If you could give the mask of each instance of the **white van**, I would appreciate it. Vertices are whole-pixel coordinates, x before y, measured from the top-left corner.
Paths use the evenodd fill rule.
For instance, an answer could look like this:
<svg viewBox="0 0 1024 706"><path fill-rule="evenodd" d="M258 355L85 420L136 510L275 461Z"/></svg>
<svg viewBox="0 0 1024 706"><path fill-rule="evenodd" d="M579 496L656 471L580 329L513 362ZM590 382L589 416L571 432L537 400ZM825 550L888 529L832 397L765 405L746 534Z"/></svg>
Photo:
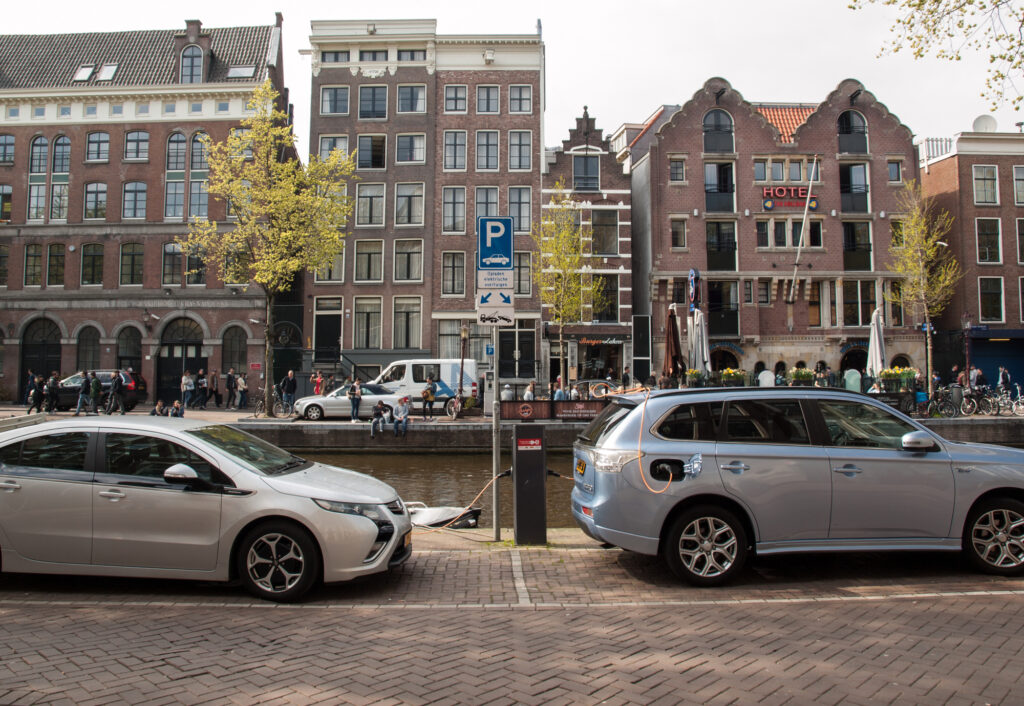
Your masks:
<svg viewBox="0 0 1024 706"><path fill-rule="evenodd" d="M477 363L475 359L423 359L395 360L372 382L383 386L395 393L409 397L411 407L417 410L422 409L423 402L421 395L427 383L427 377L431 375L437 386L435 397L435 409L442 410L447 414L451 414L452 401L457 393L460 363L463 371L463 395L477 397Z"/></svg>

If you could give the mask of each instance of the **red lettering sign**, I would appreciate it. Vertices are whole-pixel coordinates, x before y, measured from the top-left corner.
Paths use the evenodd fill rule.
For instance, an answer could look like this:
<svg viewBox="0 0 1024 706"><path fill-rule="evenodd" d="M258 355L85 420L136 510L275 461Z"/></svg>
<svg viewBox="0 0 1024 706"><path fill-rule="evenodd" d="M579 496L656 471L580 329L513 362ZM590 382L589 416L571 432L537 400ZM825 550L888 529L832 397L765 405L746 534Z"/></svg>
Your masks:
<svg viewBox="0 0 1024 706"><path fill-rule="evenodd" d="M517 439L517 449L520 451L533 451L542 449L542 441L539 437L534 439Z"/></svg>

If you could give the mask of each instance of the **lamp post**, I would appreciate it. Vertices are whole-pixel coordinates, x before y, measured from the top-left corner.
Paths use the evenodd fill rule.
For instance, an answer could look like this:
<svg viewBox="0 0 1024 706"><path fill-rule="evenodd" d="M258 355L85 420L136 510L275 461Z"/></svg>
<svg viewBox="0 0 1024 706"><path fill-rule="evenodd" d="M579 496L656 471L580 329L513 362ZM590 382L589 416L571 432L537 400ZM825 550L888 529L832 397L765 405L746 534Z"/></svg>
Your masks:
<svg viewBox="0 0 1024 706"><path fill-rule="evenodd" d="M460 370L457 394L460 404L456 407L457 415L463 399L463 385L464 363L469 335L470 331L467 325L463 323L460 328L460 350L461 354L460 361Z"/></svg>
<svg viewBox="0 0 1024 706"><path fill-rule="evenodd" d="M967 382L967 387L970 387L970 354L969 335L971 328L971 314L965 310L962 315L962 322L964 342L964 346L965 362L964 371Z"/></svg>

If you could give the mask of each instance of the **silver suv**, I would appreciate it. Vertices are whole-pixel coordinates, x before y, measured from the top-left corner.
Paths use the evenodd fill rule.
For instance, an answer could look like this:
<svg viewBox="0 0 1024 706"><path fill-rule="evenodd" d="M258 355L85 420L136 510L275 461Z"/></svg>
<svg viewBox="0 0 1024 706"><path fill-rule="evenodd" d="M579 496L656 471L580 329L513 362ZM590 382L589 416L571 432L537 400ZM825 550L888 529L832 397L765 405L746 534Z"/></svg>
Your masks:
<svg viewBox="0 0 1024 706"><path fill-rule="evenodd" d="M1017 575L1024 572L1024 451L996 446L950 442L868 395L812 388L732 388L640 393L614 398L574 444L575 482L571 507L577 523L592 538L642 554L662 555L675 574L691 584L704 586L722 584L738 574L753 551L762 555L797 552L905 550L963 550L977 568L992 574Z"/></svg>

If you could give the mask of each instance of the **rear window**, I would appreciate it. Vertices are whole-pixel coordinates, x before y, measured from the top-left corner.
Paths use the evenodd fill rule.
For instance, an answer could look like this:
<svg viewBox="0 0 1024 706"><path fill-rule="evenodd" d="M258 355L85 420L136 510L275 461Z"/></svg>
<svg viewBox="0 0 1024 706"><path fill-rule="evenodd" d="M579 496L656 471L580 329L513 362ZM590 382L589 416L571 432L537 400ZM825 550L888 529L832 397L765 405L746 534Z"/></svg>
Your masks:
<svg viewBox="0 0 1024 706"><path fill-rule="evenodd" d="M721 417L722 402L713 404L709 403L683 404L675 408L659 422L656 430L659 435L666 439L693 441L715 441L718 437L719 421Z"/></svg>
<svg viewBox="0 0 1024 706"><path fill-rule="evenodd" d="M595 446L614 429L637 405L623 401L616 401L607 405L581 434L578 438Z"/></svg>
<svg viewBox="0 0 1024 706"><path fill-rule="evenodd" d="M725 427L725 441L749 443L793 444L809 444L809 437L799 401L795 400L742 400L729 403Z"/></svg>

